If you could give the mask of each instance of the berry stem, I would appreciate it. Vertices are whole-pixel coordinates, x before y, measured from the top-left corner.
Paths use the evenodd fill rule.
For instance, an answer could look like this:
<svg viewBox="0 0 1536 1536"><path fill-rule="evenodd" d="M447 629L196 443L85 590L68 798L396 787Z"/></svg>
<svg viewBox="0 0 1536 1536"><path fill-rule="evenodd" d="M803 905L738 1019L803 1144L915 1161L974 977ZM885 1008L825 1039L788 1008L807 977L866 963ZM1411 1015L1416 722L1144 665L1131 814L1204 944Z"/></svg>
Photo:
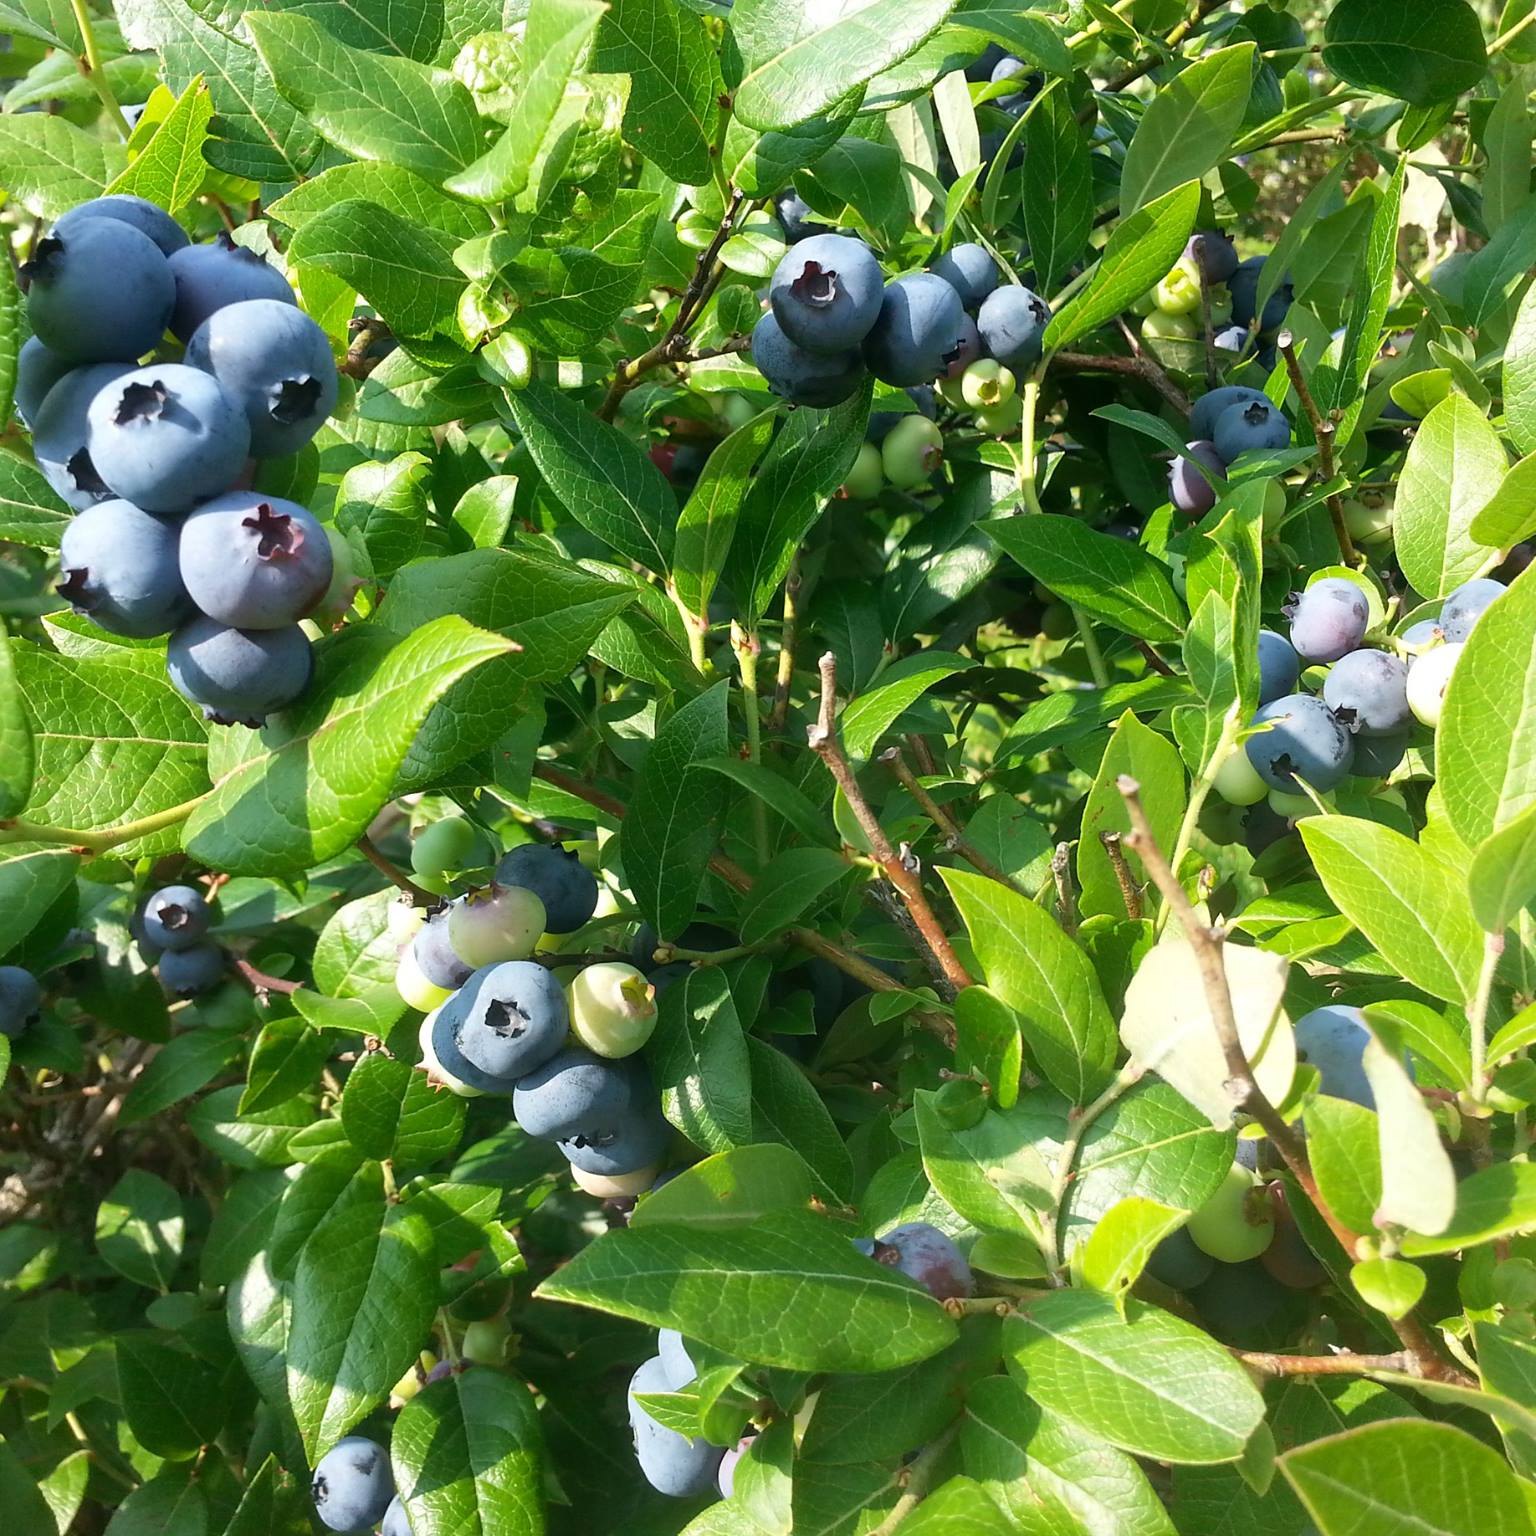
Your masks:
<svg viewBox="0 0 1536 1536"><path fill-rule="evenodd" d="M53 827L17 818L0 821L0 843L36 842L66 845L84 857L98 856L123 844L179 824L187 819L205 799L204 795L159 812L106 829L86 830Z"/></svg>
<svg viewBox="0 0 1536 1536"><path fill-rule="evenodd" d="M366 833L357 839L356 845L370 863L394 885L411 897L412 905L418 907L429 907L435 904L436 898L417 885L385 856Z"/></svg>
<svg viewBox="0 0 1536 1536"><path fill-rule="evenodd" d="M1302 370L1296 354L1293 335L1289 330L1283 330L1277 338L1277 346L1282 356L1293 387L1312 428L1319 453L1320 470L1325 484L1333 483L1337 473L1334 455L1335 425L1323 417ZM1330 492L1326 498L1342 560L1347 566L1356 567L1361 562L1346 524L1342 500L1336 490Z"/></svg>
<svg viewBox="0 0 1536 1536"><path fill-rule="evenodd" d="M748 760L755 764L761 762L761 710L758 679L758 665L762 646L756 633L745 629L733 620L731 627L731 642L739 668ZM769 858L769 839L766 808L760 796L753 795L751 799L755 848L761 865Z"/></svg>
<svg viewBox="0 0 1536 1536"><path fill-rule="evenodd" d="M81 74L85 78L100 101L118 137L127 142L130 134L121 109L105 73L87 0L71 0L71 9L81 36L82 54L76 61Z"/></svg>

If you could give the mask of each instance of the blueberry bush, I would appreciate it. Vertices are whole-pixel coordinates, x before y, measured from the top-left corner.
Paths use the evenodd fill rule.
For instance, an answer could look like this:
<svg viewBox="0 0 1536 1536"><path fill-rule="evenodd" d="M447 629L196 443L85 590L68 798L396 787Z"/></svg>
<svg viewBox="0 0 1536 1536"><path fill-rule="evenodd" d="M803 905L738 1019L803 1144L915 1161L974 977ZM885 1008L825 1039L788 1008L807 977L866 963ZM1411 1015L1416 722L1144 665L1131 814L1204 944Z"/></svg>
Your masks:
<svg viewBox="0 0 1536 1536"><path fill-rule="evenodd" d="M7 1536L1006 1536L1534 1536L1536 1524L1536 660L1536 245L1534 0L1 0L0 227L0 1062L0 1530Z"/></svg>

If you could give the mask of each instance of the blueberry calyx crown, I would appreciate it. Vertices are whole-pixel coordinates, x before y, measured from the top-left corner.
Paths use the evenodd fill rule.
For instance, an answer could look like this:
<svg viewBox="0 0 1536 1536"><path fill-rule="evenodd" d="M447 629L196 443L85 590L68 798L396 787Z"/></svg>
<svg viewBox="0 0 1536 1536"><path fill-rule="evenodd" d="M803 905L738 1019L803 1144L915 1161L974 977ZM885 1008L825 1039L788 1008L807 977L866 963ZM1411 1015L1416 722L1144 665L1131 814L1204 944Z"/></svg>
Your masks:
<svg viewBox="0 0 1536 1536"><path fill-rule="evenodd" d="M303 375L281 380L270 390L271 403L268 409L269 418L280 424L289 425L306 421L313 413L321 395L322 386L320 381L312 375Z"/></svg>
<svg viewBox="0 0 1536 1536"><path fill-rule="evenodd" d="M497 999L488 1002L485 1012L486 1026L499 1038L515 1040L522 1037L531 1022L529 1014L516 1002Z"/></svg>
<svg viewBox="0 0 1536 1536"><path fill-rule="evenodd" d="M277 561L292 558L300 552L305 540L304 530L287 514L277 513L270 503L263 502L258 505L255 515L243 518L241 526L252 530L257 536L257 558L263 561Z"/></svg>
<svg viewBox="0 0 1536 1536"><path fill-rule="evenodd" d="M36 244L32 257L18 268L22 289L25 293L33 281L48 281L57 275L67 248L64 240L54 233L43 238Z"/></svg>
<svg viewBox="0 0 1536 1536"><path fill-rule="evenodd" d="M116 425L153 421L162 418L170 393L159 379L147 382L134 382L125 386L112 419Z"/></svg>
<svg viewBox="0 0 1536 1536"><path fill-rule="evenodd" d="M65 469L75 489L97 496L109 495L110 491L96 469L87 448L82 447L66 461Z"/></svg>
<svg viewBox="0 0 1536 1536"><path fill-rule="evenodd" d="M82 567L72 567L62 572L63 578L55 586L56 593L66 600L76 612L89 613L96 605L96 596L89 587L89 571Z"/></svg>
<svg viewBox="0 0 1536 1536"><path fill-rule="evenodd" d="M190 919L190 915L181 903L167 903L160 907L156 915L162 926L174 932L186 926Z"/></svg>
<svg viewBox="0 0 1536 1536"><path fill-rule="evenodd" d="M837 272L813 260L807 260L799 275L790 283L790 291L795 298L817 308L828 307L837 299Z"/></svg>
<svg viewBox="0 0 1536 1536"><path fill-rule="evenodd" d="M1242 419L1250 426L1262 425L1268 419L1270 412L1270 407L1262 402L1255 401L1250 403L1242 410Z"/></svg>

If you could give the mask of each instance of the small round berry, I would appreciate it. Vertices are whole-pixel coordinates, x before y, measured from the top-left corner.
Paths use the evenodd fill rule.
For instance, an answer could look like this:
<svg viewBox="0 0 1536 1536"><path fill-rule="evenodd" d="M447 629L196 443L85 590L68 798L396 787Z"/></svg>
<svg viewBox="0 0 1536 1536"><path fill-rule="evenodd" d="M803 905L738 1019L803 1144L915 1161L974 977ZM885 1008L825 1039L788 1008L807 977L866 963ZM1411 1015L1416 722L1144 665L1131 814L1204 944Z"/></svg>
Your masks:
<svg viewBox="0 0 1536 1536"><path fill-rule="evenodd" d="M414 946L408 946L399 957L395 977L396 988L403 1000L412 1008L424 1013L431 1013L441 1007L453 994L451 989L438 986L429 981L422 972L414 954Z"/></svg>
<svg viewBox="0 0 1536 1536"><path fill-rule="evenodd" d="M798 347L818 354L839 354L857 348L869 333L880 312L884 282L880 266L870 248L862 240L838 234L820 234L797 243L774 269L769 288L770 307L785 336Z"/></svg>
<svg viewBox="0 0 1536 1536"><path fill-rule="evenodd" d="M1177 315L1192 314L1200 309L1201 278L1192 260L1182 259L1155 285L1154 294L1156 306L1166 314Z"/></svg>
<svg viewBox="0 0 1536 1536"><path fill-rule="evenodd" d="M886 480L899 489L910 489L927 482L943 462L943 436L936 424L919 415L908 415L890 432L881 448L882 464Z"/></svg>
<svg viewBox="0 0 1536 1536"><path fill-rule="evenodd" d="M0 1036L10 1039L17 1039L41 1016L42 989L34 975L22 967L11 965L0 966Z"/></svg>
<svg viewBox="0 0 1536 1536"><path fill-rule="evenodd" d="M885 483L881 451L875 444L867 441L860 445L854 464L840 489L840 495L849 500L870 500L878 496Z"/></svg>
<svg viewBox="0 0 1536 1536"><path fill-rule="evenodd" d="M1184 256L1195 264L1208 284L1226 284L1238 268L1238 259L1232 239L1220 231L1198 231L1186 245Z"/></svg>
<svg viewBox="0 0 1536 1536"><path fill-rule="evenodd" d="M225 969L225 956L221 946L210 942L200 942L184 948L164 951L159 959L158 970L161 981L166 990L178 997L187 998L213 990L222 980Z"/></svg>
<svg viewBox="0 0 1536 1536"><path fill-rule="evenodd" d="M1415 718L1422 724L1433 729L1438 726L1442 712L1445 693L1464 647L1464 643L1448 642L1430 650L1418 658L1408 672L1407 691L1408 703Z"/></svg>
<svg viewBox="0 0 1536 1536"><path fill-rule="evenodd" d="M1186 455L1171 459L1168 474L1169 498L1175 509L1186 516L1198 517L1214 508L1219 495L1218 486L1225 484L1225 464L1212 442L1196 440L1186 444ZM1203 466L1215 478L1214 482L1196 466Z"/></svg>
<svg viewBox="0 0 1536 1536"><path fill-rule="evenodd" d="M986 248L974 242L960 242L932 262L930 271L949 282L959 295L966 308L975 310L1000 283L1000 273L996 262Z"/></svg>
<svg viewBox="0 0 1536 1536"><path fill-rule="evenodd" d="M1230 751L1223 759L1213 779L1213 788L1230 805L1245 807L1256 804L1267 797L1270 789L1253 766L1245 751L1239 746Z"/></svg>
<svg viewBox="0 0 1536 1536"><path fill-rule="evenodd" d="M162 950L178 950L188 948L204 939L211 926L212 915L203 893L195 887L187 885L172 885L160 889L150 896L144 906L141 921L145 939Z"/></svg>
<svg viewBox="0 0 1536 1536"><path fill-rule="evenodd" d="M1295 691L1300 676L1301 660L1291 643L1283 636L1268 630L1261 630L1258 635L1258 658L1260 673L1259 702L1261 706Z"/></svg>
<svg viewBox="0 0 1536 1536"><path fill-rule="evenodd" d="M546 930L546 912L543 902L535 891L516 885L493 883L457 899L449 908L445 918L449 939L456 954L471 967L476 969L506 961L523 960L532 954Z"/></svg>
<svg viewBox="0 0 1536 1536"><path fill-rule="evenodd" d="M1314 582L1291 600L1286 609L1290 624L1290 641L1297 654L1307 662L1333 662L1360 647L1369 623L1369 604L1365 593L1357 583L1345 577L1328 577Z"/></svg>
<svg viewBox="0 0 1536 1536"><path fill-rule="evenodd" d="M369 1531L383 1518L396 1494L388 1455L380 1445L359 1435L342 1438L317 1464L311 1484L311 1496L321 1523L334 1532L353 1533Z"/></svg>
<svg viewBox="0 0 1536 1536"><path fill-rule="evenodd" d="M1482 615L1506 590L1504 584L1491 578L1475 578L1463 584L1447 597L1441 611L1439 623L1446 639L1452 643L1464 642Z"/></svg>
<svg viewBox="0 0 1536 1536"><path fill-rule="evenodd" d="M960 377L961 392L964 402L973 409L990 410L1005 403L1015 395L1016 379L1012 371L994 359L987 358L972 362Z"/></svg>
<svg viewBox="0 0 1536 1536"><path fill-rule="evenodd" d="M592 919L598 905L599 887L594 875L583 863L578 849L552 844L526 843L512 849L503 856L496 867L495 880L498 885L522 887L534 893L544 905L546 931L556 934L576 932Z"/></svg>
<svg viewBox="0 0 1536 1536"><path fill-rule="evenodd" d="M1200 1250L1222 1263L1237 1264L1256 1257L1268 1248L1274 1237L1273 1207L1263 1195L1258 1177L1240 1163L1234 1162L1220 1187L1190 1218L1187 1227L1190 1238Z"/></svg>
<svg viewBox="0 0 1536 1536"><path fill-rule="evenodd" d="M1255 717L1255 724L1269 726L1246 739L1245 748L1254 768L1270 788L1289 793L1299 792L1299 779L1321 794L1333 789L1348 775L1353 759L1353 740L1323 701L1311 695L1292 694L1262 707Z"/></svg>
<svg viewBox="0 0 1536 1536"><path fill-rule="evenodd" d="M636 1198L651 1188L659 1172L659 1165L648 1166L627 1174L606 1175L590 1173L573 1163L568 1165L573 1182L587 1194L604 1201Z"/></svg>
<svg viewBox="0 0 1536 1536"><path fill-rule="evenodd" d="M1282 411L1268 402L1252 401L1230 405L1218 418L1213 435L1216 450L1226 464L1231 464L1245 453L1267 451L1289 447L1292 427Z"/></svg>
<svg viewBox="0 0 1536 1536"><path fill-rule="evenodd" d="M1042 356L1044 335L1051 318L1049 306L1037 294L1019 285L1006 285L994 289L983 302L978 313L978 325L988 355L1017 372L1031 368Z"/></svg>
<svg viewBox="0 0 1536 1536"><path fill-rule="evenodd" d="M1361 736L1394 736L1407 729L1412 720L1407 695L1408 669L1404 661L1391 652L1361 649L1346 655L1333 665L1324 683L1323 698L1339 719Z"/></svg>
<svg viewBox="0 0 1536 1536"><path fill-rule="evenodd" d="M331 545L317 519L297 503L245 490L214 497L197 508L182 524L179 553L181 578L198 610L220 623L244 629L276 629L291 625L312 612L329 589L333 567Z"/></svg>
<svg viewBox="0 0 1536 1536"><path fill-rule="evenodd" d="M975 1282L969 1263L950 1238L932 1225L913 1221L894 1228L876 1238L872 1257L875 1261L897 1269L922 1286L937 1299L964 1298L974 1294Z"/></svg>
<svg viewBox="0 0 1536 1536"><path fill-rule="evenodd" d="M771 391L793 404L823 409L842 403L857 391L866 372L858 350L834 354L814 353L798 346L785 335L776 317L770 311L759 319L752 332L750 349L753 362L764 377Z"/></svg>
<svg viewBox="0 0 1536 1536"><path fill-rule="evenodd" d="M570 986L570 1019L572 1032L584 1046L603 1058L623 1058L639 1050L653 1034L658 1015L655 988L639 970L625 962L602 962L582 968Z"/></svg>

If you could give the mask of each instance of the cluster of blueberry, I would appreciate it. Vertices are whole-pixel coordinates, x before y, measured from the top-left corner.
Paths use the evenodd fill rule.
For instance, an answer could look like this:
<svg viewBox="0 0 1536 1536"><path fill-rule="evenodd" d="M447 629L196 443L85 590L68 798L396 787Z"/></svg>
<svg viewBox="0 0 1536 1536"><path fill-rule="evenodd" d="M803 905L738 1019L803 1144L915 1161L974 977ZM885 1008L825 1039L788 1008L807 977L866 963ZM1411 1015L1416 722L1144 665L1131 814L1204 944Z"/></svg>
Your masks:
<svg viewBox="0 0 1536 1536"><path fill-rule="evenodd" d="M60 220L22 269L32 334L19 353L15 398L17 413L32 432L36 463L75 514L61 540L59 594L111 633L138 639L169 634L167 666L173 684L215 722L256 724L303 693L312 669L309 641L299 622L325 599L337 566L328 532L303 506L252 489L251 461L291 456L311 440L336 403L339 376L322 329L300 310L286 280L259 255L224 236L197 246L165 211L137 197L109 195L78 206ZM161 345L167 330L184 346L183 360L137 364Z"/></svg>
<svg viewBox="0 0 1536 1536"><path fill-rule="evenodd" d="M179 884L160 888L147 899L130 920L130 930L146 963L155 966L164 989L179 998L188 998L208 992L218 985L225 971L225 954L220 945L209 937L213 915L204 894L191 885Z"/></svg>
<svg viewBox="0 0 1536 1536"><path fill-rule="evenodd" d="M1191 440L1186 444L1186 453L1171 460L1168 474L1169 498L1176 511L1196 518L1213 509L1227 469L1245 453L1272 451L1290 446L1291 424L1283 412L1262 392L1245 386L1227 385L1212 390L1196 401L1190 415Z"/></svg>
<svg viewBox="0 0 1536 1536"><path fill-rule="evenodd" d="M924 386L940 378L959 381L973 363L985 357L1006 370L1028 369L1039 359L1050 310L1043 300L1019 283L1003 284L997 263L985 247L972 243L957 244L938 258L930 269L885 281L877 258L864 240L830 232L798 241L780 262L770 279L767 310L754 328L751 341L752 358L774 392L796 404L827 408L851 397L867 372L896 387ZM931 435L919 425L906 452L920 461L928 447L920 438ZM923 420L905 416L899 426Z"/></svg>
<svg viewBox="0 0 1536 1536"><path fill-rule="evenodd" d="M732 1448L719 1447L702 1438L686 1436L658 1422L638 1400L639 1395L684 1392L700 1374L685 1339L675 1330L663 1329L658 1332L657 1352L636 1370L628 1386L627 1404L636 1455L642 1475L655 1490L673 1497L696 1498L716 1488L724 1499L733 1496L736 1466L752 1441L751 1431ZM899 1226L874 1239L854 1239L854 1246L867 1257L903 1273L939 1300L969 1297L974 1293L974 1279L967 1259L947 1235L927 1223L915 1222Z"/></svg>
<svg viewBox="0 0 1536 1536"><path fill-rule="evenodd" d="M382 1446L364 1436L348 1436L339 1441L316 1466L311 1483L311 1495L319 1519L328 1530L355 1535L379 1528L379 1536L413 1536L402 1500L397 1496L388 1453Z"/></svg>

